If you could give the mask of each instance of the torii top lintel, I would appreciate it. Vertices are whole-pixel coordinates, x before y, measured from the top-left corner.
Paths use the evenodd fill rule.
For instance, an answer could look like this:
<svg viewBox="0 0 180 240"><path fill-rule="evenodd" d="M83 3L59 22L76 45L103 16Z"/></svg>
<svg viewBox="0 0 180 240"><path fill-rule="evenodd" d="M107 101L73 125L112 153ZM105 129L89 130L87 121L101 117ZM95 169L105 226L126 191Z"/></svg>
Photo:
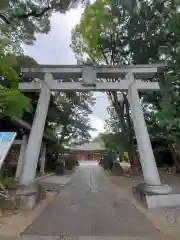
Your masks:
<svg viewBox="0 0 180 240"><path fill-rule="evenodd" d="M39 64L37 68L30 68L32 67L26 68L22 68L21 71L27 76L41 79L43 80L45 73L52 73L55 80L56 79L78 78L82 77L83 71L83 69L88 68L92 68L93 70L96 74L97 78L124 78L126 74L130 71L134 74L135 78L140 79L145 79L153 77L155 73L161 69L166 65L160 63L159 64L139 65L124 65L118 66L98 65L94 66L90 65L40 65Z"/></svg>
<svg viewBox="0 0 180 240"><path fill-rule="evenodd" d="M107 82L103 82L95 81L99 78L106 78L110 79L117 78L124 81L125 76L130 73L134 74L136 88L140 91L159 91L159 86L158 82L153 82L149 81L145 82L141 80L148 79L154 77L157 72L162 71L164 65L160 64L153 64L151 65L144 65L110 66L102 66L82 65L84 66L76 65L68 65L64 66L60 65L42 65L37 68L23 68L22 71L24 75L29 77L36 78L42 80L37 82L26 82L20 83L19 88L22 91L41 91L41 83L43 82L46 73L52 73L53 80L49 86L52 91L115 91L127 91L131 83L128 81ZM79 78L83 81L68 81L71 79L75 80Z"/></svg>

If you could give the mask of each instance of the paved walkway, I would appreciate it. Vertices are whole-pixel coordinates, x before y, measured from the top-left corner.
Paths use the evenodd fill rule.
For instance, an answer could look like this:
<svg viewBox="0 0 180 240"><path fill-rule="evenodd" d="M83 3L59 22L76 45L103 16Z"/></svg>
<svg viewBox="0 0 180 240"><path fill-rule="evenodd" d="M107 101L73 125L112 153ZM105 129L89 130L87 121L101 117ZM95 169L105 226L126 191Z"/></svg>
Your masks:
<svg viewBox="0 0 180 240"><path fill-rule="evenodd" d="M46 190L48 190L53 191L51 190L59 191L61 190L63 186L67 185L71 180L72 179L72 175L67 175L67 174L62 176L54 175L44 179L40 180L41 185L43 185Z"/></svg>
<svg viewBox="0 0 180 240"><path fill-rule="evenodd" d="M102 169L96 164L91 164L83 163L75 174L71 183L62 189L60 193L54 201L45 210L41 215L24 233L23 239L46 240L62 239L66 240L75 239L87 239L81 236L97 236L97 238L86 238L89 239L106 239L110 240L117 239L131 239L136 240L145 239L165 239L151 223L147 220L145 216L136 209L127 199L121 198L117 192L116 186L111 183L105 175ZM63 235L74 237L71 238L58 238ZM41 238L37 236L45 236Z"/></svg>

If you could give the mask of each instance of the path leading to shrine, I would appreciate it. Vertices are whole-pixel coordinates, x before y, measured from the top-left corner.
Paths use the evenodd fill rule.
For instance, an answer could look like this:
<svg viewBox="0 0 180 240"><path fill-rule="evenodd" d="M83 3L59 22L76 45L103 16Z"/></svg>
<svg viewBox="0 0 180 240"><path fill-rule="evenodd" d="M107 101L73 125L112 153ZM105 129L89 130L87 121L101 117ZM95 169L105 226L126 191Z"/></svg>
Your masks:
<svg viewBox="0 0 180 240"><path fill-rule="evenodd" d="M71 183L62 189L60 193L57 197L45 210L41 215L23 234L24 238L22 239L48 239L63 239L58 237L64 235L73 237L64 239L87 239L83 236L97 236L97 239L134 239L161 239L162 235L159 232L146 218L143 214L139 212L131 202L124 198L119 193L119 188L112 184L106 176L100 166L95 163L91 163L83 162L74 175ZM43 238L39 238L39 236L46 236Z"/></svg>

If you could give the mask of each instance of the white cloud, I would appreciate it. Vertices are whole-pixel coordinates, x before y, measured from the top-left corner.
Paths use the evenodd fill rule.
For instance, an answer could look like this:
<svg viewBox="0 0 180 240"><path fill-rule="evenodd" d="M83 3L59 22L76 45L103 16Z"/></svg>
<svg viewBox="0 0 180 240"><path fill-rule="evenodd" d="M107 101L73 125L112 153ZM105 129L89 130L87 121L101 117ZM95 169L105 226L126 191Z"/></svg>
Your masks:
<svg viewBox="0 0 180 240"><path fill-rule="evenodd" d="M56 64L56 65L60 64L65 65L72 64L76 64L76 60L73 52L70 47L71 41L71 32L72 28L76 26L80 19L83 9L79 7L78 9L74 9L65 14L54 14L51 18L51 32L47 35L37 34L37 40L33 46L26 46L25 49L26 53L36 59L38 63L43 64ZM92 109L92 114L90 117L92 126L98 130L97 132L91 132L92 137L97 136L99 132L104 132L104 119L107 119L109 117L106 109L109 104L106 94L101 92L95 92L94 95L96 98L96 103Z"/></svg>
<svg viewBox="0 0 180 240"><path fill-rule="evenodd" d="M93 138L97 136L100 132L104 132L105 131L104 126L104 120L94 115L91 115L90 117L90 121L93 128L97 129L97 131L90 131L91 137Z"/></svg>
<svg viewBox="0 0 180 240"><path fill-rule="evenodd" d="M37 34L36 36L37 40L33 46L25 46L25 52L37 60L38 63L43 64L60 64L64 65L69 64L76 64L76 61L75 56L71 48L70 49L71 39L71 31L76 25L79 22L83 9L79 7L80 8L74 9L65 14L54 13L51 18L51 30L48 35L42 34Z"/></svg>
<svg viewBox="0 0 180 240"><path fill-rule="evenodd" d="M102 92L94 92L94 98L95 96L97 100L98 99L106 97L106 93Z"/></svg>
<svg viewBox="0 0 180 240"><path fill-rule="evenodd" d="M109 106L109 101L107 97L106 93L99 92L95 92L94 95L95 99L96 97L96 102L94 106L92 108L92 114L101 119L108 119L109 117L109 115L107 111L107 107Z"/></svg>

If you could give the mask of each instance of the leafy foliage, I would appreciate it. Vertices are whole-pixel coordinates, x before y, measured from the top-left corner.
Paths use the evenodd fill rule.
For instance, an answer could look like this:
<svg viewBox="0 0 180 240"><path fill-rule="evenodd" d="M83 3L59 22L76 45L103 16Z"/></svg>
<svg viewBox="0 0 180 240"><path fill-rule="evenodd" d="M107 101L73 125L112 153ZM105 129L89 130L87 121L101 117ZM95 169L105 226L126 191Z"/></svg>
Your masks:
<svg viewBox="0 0 180 240"><path fill-rule="evenodd" d="M2 14L0 11L0 19L2 23L7 24L13 36L17 41L21 41L27 44L32 44L36 40L35 33L43 33L47 34L50 30L50 19L51 15L55 12L64 13L70 9L70 8L75 7L80 3L82 3L87 1L73 0L28 0L24 1L20 0L8 0L8 6ZM4 0L1 0L0 7L4 4Z"/></svg>
<svg viewBox="0 0 180 240"><path fill-rule="evenodd" d="M110 152L112 152L118 154L124 152L124 147L121 143L123 142L123 136L121 132L117 132L119 133L103 133L102 135L102 139L105 145L106 149Z"/></svg>
<svg viewBox="0 0 180 240"><path fill-rule="evenodd" d="M149 1L145 0L137 1L119 1L105 0L103 1L97 0L92 4L87 7L80 23L75 28L72 33L72 47L77 57L78 61L82 62L89 61L100 64L142 64L155 63L164 60L171 65L163 74L159 74L156 78L160 84L160 94L151 93L141 94L144 109L146 119L151 136L166 139L171 144L178 144L180 128L179 119L179 73L180 63L179 59L180 45L180 19L179 4L177 1L163 0L156 1L156 0ZM119 125L128 142L132 144L133 140L132 129L130 117L130 113L126 95L117 95L108 93L116 113L120 121Z"/></svg>
<svg viewBox="0 0 180 240"><path fill-rule="evenodd" d="M109 119L107 120L105 120L105 128L107 131L108 132L116 133L120 131L121 131L121 127L119 121L119 119L113 106L112 105L107 108L109 115Z"/></svg>
<svg viewBox="0 0 180 240"><path fill-rule="evenodd" d="M98 64L106 64L113 65L122 64L127 64L129 56L126 56L127 50L123 46L123 42L124 38L121 39L119 36L124 30L123 21L124 21L123 17L124 15L122 7L119 9L117 4L110 0L102 1L97 0L94 4L88 6L86 9L81 21L75 28L72 32L72 48L74 51L79 62L84 62L89 61ZM109 126L113 132L117 134L120 130L120 135L124 136L123 137L123 148L132 152L131 148L133 147L132 143L133 139L131 128L131 121L129 117L129 107L126 95L119 92L107 92L108 97L110 101L111 105L109 109L111 118L109 122ZM99 79L102 81L118 82L120 79L117 78L115 79ZM125 116L126 112L128 117L128 121L126 121ZM116 124L112 127L114 120Z"/></svg>
<svg viewBox="0 0 180 240"><path fill-rule="evenodd" d="M1 75L0 82L0 115L1 117L5 115L8 116L18 118L23 114L24 110L29 110L30 108L30 100L21 93L18 91L19 75L15 68L15 67L18 63L17 60L17 56L22 55L22 49L20 43L16 38L16 37L11 31L11 30L6 24L0 23L0 77Z"/></svg>
<svg viewBox="0 0 180 240"><path fill-rule="evenodd" d="M57 107L59 111L58 117L54 120L54 128L56 128L59 133L59 143L62 144L78 144L86 140L90 139L90 136L89 131L92 128L90 124L89 118L89 114L91 114L92 113L91 108L94 103L93 99L91 94L82 92L68 92L64 93L58 93L56 97L55 98L55 102Z"/></svg>
<svg viewBox="0 0 180 240"><path fill-rule="evenodd" d="M0 91L0 106L1 112L0 116L8 116L14 118L18 118L23 115L24 110L30 110L30 100L17 90L13 90L5 88L1 88Z"/></svg>

